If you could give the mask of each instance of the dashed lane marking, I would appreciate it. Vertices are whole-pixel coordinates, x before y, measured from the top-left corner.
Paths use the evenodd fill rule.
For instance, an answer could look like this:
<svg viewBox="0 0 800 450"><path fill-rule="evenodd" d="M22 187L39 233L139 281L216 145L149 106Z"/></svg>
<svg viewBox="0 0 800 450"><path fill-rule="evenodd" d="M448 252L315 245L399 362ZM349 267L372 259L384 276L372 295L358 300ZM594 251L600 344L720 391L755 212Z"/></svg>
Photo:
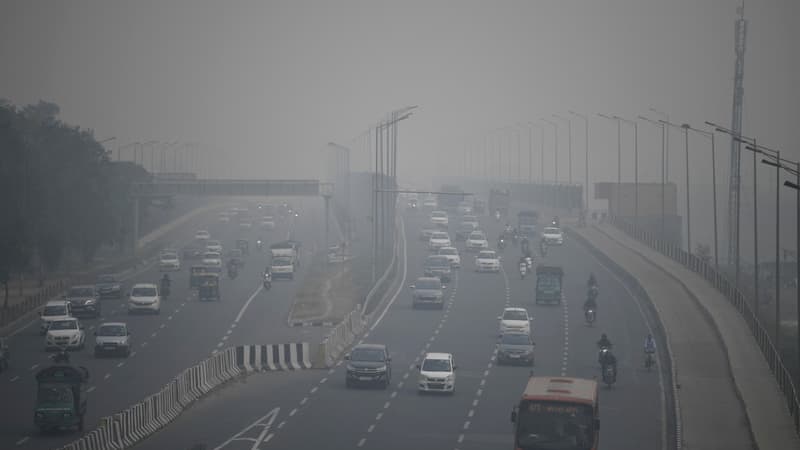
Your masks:
<svg viewBox="0 0 800 450"><path fill-rule="evenodd" d="M16 445L19 446L20 446L27 442L30 438L31 437L27 436L23 438L17 441L16 440Z"/></svg>
<svg viewBox="0 0 800 450"><path fill-rule="evenodd" d="M91 392L95 390L96 388L96 386L92 386L88 388L87 391L87 392Z"/></svg>

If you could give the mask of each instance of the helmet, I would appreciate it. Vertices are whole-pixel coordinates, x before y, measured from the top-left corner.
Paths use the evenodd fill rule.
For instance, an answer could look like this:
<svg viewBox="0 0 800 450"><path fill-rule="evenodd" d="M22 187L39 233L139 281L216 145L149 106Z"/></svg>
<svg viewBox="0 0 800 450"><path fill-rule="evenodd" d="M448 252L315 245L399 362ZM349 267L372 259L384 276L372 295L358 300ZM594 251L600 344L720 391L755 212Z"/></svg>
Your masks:
<svg viewBox="0 0 800 450"><path fill-rule="evenodd" d="M606 334L604 332L601 337L601 339L605 339L606 340L608 339Z"/></svg>

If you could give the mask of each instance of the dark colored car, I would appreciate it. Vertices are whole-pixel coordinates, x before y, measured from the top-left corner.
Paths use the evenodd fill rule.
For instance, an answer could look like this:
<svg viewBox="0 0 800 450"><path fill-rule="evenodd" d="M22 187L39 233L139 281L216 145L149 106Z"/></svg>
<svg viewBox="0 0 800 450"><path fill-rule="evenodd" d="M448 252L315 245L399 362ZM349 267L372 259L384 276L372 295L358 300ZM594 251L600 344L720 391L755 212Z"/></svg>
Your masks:
<svg viewBox="0 0 800 450"><path fill-rule="evenodd" d="M441 283L440 279L435 277L420 277L410 287L412 290L412 307L416 308L419 306L433 306L443 310L444 304L444 290L445 286Z"/></svg>
<svg viewBox="0 0 800 450"><path fill-rule="evenodd" d="M114 275L108 274L98 276L95 287L100 298L122 298L122 290L121 283L116 279Z"/></svg>
<svg viewBox="0 0 800 450"><path fill-rule="evenodd" d="M354 346L349 355L344 357L347 362L346 371L346 385L348 388L360 384L377 384L386 389L391 382L391 358L389 354L387 346L382 344L361 344Z"/></svg>
<svg viewBox="0 0 800 450"><path fill-rule="evenodd" d="M446 283L451 280L452 270L450 262L446 256L438 255L431 255L426 258L424 265L424 275L427 277L439 277L442 282Z"/></svg>
<svg viewBox="0 0 800 450"><path fill-rule="evenodd" d="M64 299L69 302L72 315L76 317L81 315L86 316L99 317L101 313L101 307L99 301L99 295L94 285L81 285L71 287L66 294Z"/></svg>
<svg viewBox="0 0 800 450"><path fill-rule="evenodd" d="M498 364L522 364L532 366L534 365L534 344L530 336L524 333L505 333L500 338L498 346L497 360Z"/></svg>

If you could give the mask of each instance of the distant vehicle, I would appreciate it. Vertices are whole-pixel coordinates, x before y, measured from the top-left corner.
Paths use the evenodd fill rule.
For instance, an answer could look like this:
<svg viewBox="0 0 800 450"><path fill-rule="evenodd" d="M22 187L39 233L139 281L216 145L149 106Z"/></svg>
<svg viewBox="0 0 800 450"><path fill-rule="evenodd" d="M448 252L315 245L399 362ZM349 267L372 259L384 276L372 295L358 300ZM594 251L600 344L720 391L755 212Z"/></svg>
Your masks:
<svg viewBox="0 0 800 450"><path fill-rule="evenodd" d="M79 431L83 431L84 419L87 408L87 393L85 388L89 377L88 371L83 367L77 367L66 365L55 365L40 370L36 375L37 387L37 392L34 410L34 424L42 433L52 430L67 428L75 428Z"/></svg>
<svg viewBox="0 0 800 450"><path fill-rule="evenodd" d="M431 224L437 227L447 227L449 224L449 219L448 214L444 211L433 211L430 216L430 220Z"/></svg>
<svg viewBox="0 0 800 450"><path fill-rule="evenodd" d="M427 257L424 263L424 275L427 277L438 277L442 282L446 283L450 282L452 274L452 269L449 260L446 256L432 255Z"/></svg>
<svg viewBox="0 0 800 450"><path fill-rule="evenodd" d="M225 212L220 212L218 218L219 216L219 221L223 223L229 223L230 221L230 216Z"/></svg>
<svg viewBox="0 0 800 450"><path fill-rule="evenodd" d="M64 298L70 305L71 315L76 316L82 316L99 317L101 312L101 306L99 302L99 295L94 285L78 285L70 288L67 292Z"/></svg>
<svg viewBox="0 0 800 450"><path fill-rule="evenodd" d="M471 222L462 222L459 227L456 231L456 241L466 241L470 234L478 229L478 226L477 226Z"/></svg>
<svg viewBox="0 0 800 450"><path fill-rule="evenodd" d="M439 249L437 254L443 256L447 257L449 261L452 268L457 268L461 267L461 263L460 256L456 247L443 247Z"/></svg>
<svg viewBox="0 0 800 450"><path fill-rule="evenodd" d="M477 230L480 226L479 222L476 216L472 215L464 215L462 218L462 223L469 223L473 225Z"/></svg>
<svg viewBox="0 0 800 450"><path fill-rule="evenodd" d="M488 249L489 245L485 235L482 231L473 231L468 237L465 244L468 251L478 251Z"/></svg>
<svg viewBox="0 0 800 450"><path fill-rule="evenodd" d="M452 245L449 235L445 232L437 231L432 233L429 240L428 247L430 251L436 251L443 247L448 247Z"/></svg>
<svg viewBox="0 0 800 450"><path fill-rule="evenodd" d="M562 268L557 266L546 266L538 265L536 271L537 277L535 295L535 303L555 303L559 304L563 301L562 285L562 281L564 273Z"/></svg>
<svg viewBox="0 0 800 450"><path fill-rule="evenodd" d="M425 242L427 243L430 239L430 238L433 233L438 231L438 229L430 228L425 228L421 230L420 235L420 240Z"/></svg>
<svg viewBox="0 0 800 450"><path fill-rule="evenodd" d="M519 402L512 411L511 420L514 425L514 448L524 449L533 448L566 449L598 449L600 424L599 415L599 402L597 382L592 380L566 377L530 377Z"/></svg>
<svg viewBox="0 0 800 450"><path fill-rule="evenodd" d="M160 255L159 260L159 267L161 271L179 271L181 267L180 260L178 254L174 252L165 252Z"/></svg>
<svg viewBox="0 0 800 450"><path fill-rule="evenodd" d="M131 290L127 306L129 314L140 311L148 311L156 314L160 314L160 305L161 301L157 285L149 283L140 283L134 285Z"/></svg>
<svg viewBox="0 0 800 450"><path fill-rule="evenodd" d="M126 324L122 322L109 322L100 324L94 333L95 339L94 353L95 357L101 356L107 354L118 354L127 357L131 354L131 334Z"/></svg>
<svg viewBox="0 0 800 450"><path fill-rule="evenodd" d="M534 345L530 335L525 333L514 332L512 333L504 333L501 337L497 349L497 362L499 365L506 364L524 364L534 366Z"/></svg>
<svg viewBox="0 0 800 450"><path fill-rule="evenodd" d="M198 240L206 240L210 239L210 234L208 231L204 230L197 230L195 234L195 239Z"/></svg>
<svg viewBox="0 0 800 450"><path fill-rule="evenodd" d="M222 245L220 241L218 240L208 240L206 244L206 251L221 253L222 251Z"/></svg>
<svg viewBox="0 0 800 450"><path fill-rule="evenodd" d="M542 234L542 238L546 243L548 245L563 245L563 234L561 229L557 227L544 227Z"/></svg>
<svg viewBox="0 0 800 450"><path fill-rule="evenodd" d="M532 319L530 318L526 309L517 307L508 307L503 310L502 315L498 317L500 324L499 334L502 335L508 333L518 333L531 334L530 323Z"/></svg>
<svg viewBox="0 0 800 450"><path fill-rule="evenodd" d="M433 210L437 208L438 206L437 202L435 198L434 198L429 197L424 199L422 205L424 210Z"/></svg>
<svg viewBox="0 0 800 450"><path fill-rule="evenodd" d="M229 251L228 255L228 259L229 263L233 264L239 267L243 267L245 265L245 261L243 253L241 249L236 248Z"/></svg>
<svg viewBox="0 0 800 450"><path fill-rule="evenodd" d="M457 210L460 215L467 215L472 213L473 209L472 204L466 201L462 201L461 203L460 201L457 207Z"/></svg>
<svg viewBox="0 0 800 450"><path fill-rule="evenodd" d="M196 260L201 259L205 250L205 246L202 247L198 245L190 244L184 247L182 252L184 260Z"/></svg>
<svg viewBox="0 0 800 450"><path fill-rule="evenodd" d="M75 317L65 319L52 321L47 331L45 338L45 351L49 350L63 348L80 350L84 348L85 344L85 335L84 328Z"/></svg>
<svg viewBox="0 0 800 450"><path fill-rule="evenodd" d="M353 347L349 355L344 356L347 363L345 381L348 388L352 387L359 384L379 384L384 390L390 385L392 373L391 366L391 358L386 345L378 344L360 344Z"/></svg>
<svg viewBox="0 0 800 450"><path fill-rule="evenodd" d="M99 275L96 281L95 287L100 298L122 298L122 290L121 283L117 281L115 275L110 274Z"/></svg>
<svg viewBox="0 0 800 450"><path fill-rule="evenodd" d="M491 250L481 250L476 257L475 262L477 272L489 272L500 273L500 260L498 256L495 251Z"/></svg>
<svg viewBox="0 0 800 450"><path fill-rule="evenodd" d="M445 287L438 277L420 277L409 287L412 291L412 308L416 308L422 306L433 306L443 310L444 306L444 291Z"/></svg>
<svg viewBox="0 0 800 450"><path fill-rule="evenodd" d="M212 251L208 251L203 254L202 264L209 269L218 273L222 271L222 257L220 253Z"/></svg>
<svg viewBox="0 0 800 450"><path fill-rule="evenodd" d="M264 216L261 221L261 227L267 230L274 230L276 225L273 216Z"/></svg>
<svg viewBox="0 0 800 450"><path fill-rule="evenodd" d="M416 367L419 369L418 390L420 393L433 392L440 392L453 394L455 390L456 375L455 371L457 367L454 362L453 354L447 353L426 353L421 364Z"/></svg>
<svg viewBox="0 0 800 450"><path fill-rule="evenodd" d="M70 305L66 300L60 300L56 301L48 301L44 307L40 314L40 334L45 335L50 325L53 321L64 320L72 317Z"/></svg>
<svg viewBox="0 0 800 450"><path fill-rule="evenodd" d="M539 217L538 212L533 210L526 210L518 212L518 229L520 234L527 237L532 238L536 236Z"/></svg>

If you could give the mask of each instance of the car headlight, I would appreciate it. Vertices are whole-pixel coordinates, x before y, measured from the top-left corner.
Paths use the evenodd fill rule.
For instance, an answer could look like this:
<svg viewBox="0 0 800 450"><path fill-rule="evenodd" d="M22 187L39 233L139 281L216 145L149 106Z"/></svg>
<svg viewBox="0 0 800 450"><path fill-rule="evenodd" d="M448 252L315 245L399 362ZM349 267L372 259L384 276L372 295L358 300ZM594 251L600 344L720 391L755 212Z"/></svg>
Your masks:
<svg viewBox="0 0 800 450"><path fill-rule="evenodd" d="M346 366L346 370L349 371L354 371L356 370L355 367L349 364Z"/></svg>
<svg viewBox="0 0 800 450"><path fill-rule="evenodd" d="M85 305L92 305L96 304L96 300L92 299L89 299L85 301Z"/></svg>

